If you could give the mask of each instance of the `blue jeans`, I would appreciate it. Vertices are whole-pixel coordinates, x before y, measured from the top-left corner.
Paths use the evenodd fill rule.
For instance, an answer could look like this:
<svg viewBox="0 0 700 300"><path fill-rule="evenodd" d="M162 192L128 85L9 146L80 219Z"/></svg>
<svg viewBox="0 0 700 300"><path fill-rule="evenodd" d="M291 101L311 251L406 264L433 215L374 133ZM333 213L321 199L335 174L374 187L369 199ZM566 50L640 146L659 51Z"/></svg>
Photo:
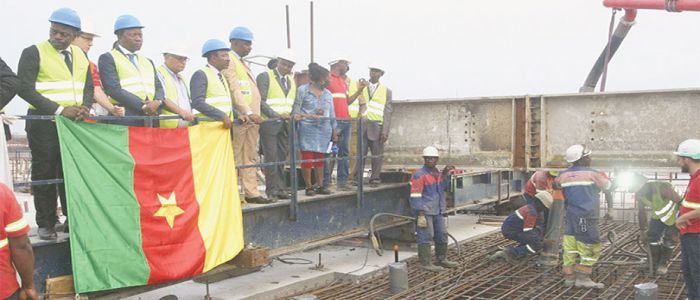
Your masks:
<svg viewBox="0 0 700 300"><path fill-rule="evenodd" d="M681 244L682 263L681 267L686 285L687 298L693 300L700 300L700 233L688 233L680 236Z"/></svg>
<svg viewBox="0 0 700 300"><path fill-rule="evenodd" d="M436 243L447 243L448 239L446 225L446 218L442 215L425 215L427 222L427 227L418 227L416 223L416 242L418 245L425 244L430 244L432 240ZM413 216L417 217L417 214Z"/></svg>
<svg viewBox="0 0 700 300"><path fill-rule="evenodd" d="M347 120L337 120L337 124L336 131L338 135L338 140L337 144L338 148L338 158L347 158L349 154L349 144L351 132L351 123ZM337 170L337 185L346 185L349 174L349 160L336 160ZM324 161L324 185L326 186L330 185L332 170L330 161Z"/></svg>

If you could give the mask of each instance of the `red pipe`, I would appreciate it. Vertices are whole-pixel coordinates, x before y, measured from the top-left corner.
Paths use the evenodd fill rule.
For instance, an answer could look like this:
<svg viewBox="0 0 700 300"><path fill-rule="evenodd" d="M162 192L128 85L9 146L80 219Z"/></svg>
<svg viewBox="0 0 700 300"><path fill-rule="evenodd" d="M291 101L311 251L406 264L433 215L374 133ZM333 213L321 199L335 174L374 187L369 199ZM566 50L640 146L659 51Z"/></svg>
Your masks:
<svg viewBox="0 0 700 300"><path fill-rule="evenodd" d="M627 9L626 7L625 11L624 20L628 22L634 22L637 15L637 10L635 9Z"/></svg>
<svg viewBox="0 0 700 300"><path fill-rule="evenodd" d="M700 0L604 0L603 5L607 7L614 8L637 9L646 9L667 10L667 3L671 4L675 4L675 11L700 11Z"/></svg>

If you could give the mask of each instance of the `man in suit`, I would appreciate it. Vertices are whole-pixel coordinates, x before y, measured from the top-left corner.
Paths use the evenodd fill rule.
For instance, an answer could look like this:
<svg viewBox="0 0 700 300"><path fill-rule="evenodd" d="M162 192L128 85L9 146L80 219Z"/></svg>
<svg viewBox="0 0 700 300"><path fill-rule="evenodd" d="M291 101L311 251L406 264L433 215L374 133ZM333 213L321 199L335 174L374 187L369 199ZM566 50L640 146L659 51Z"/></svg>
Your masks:
<svg viewBox="0 0 700 300"><path fill-rule="evenodd" d="M142 24L136 17L129 15L120 15L115 22L114 29L117 39L112 50L101 55L98 62L98 68L104 90L113 104L119 104L125 107L126 116L158 116L161 108L166 108L172 112L183 112L175 103L165 98L164 90L158 77L155 66L151 60L137 52L141 49L143 42ZM157 119L152 120L120 120L112 123L124 125L137 126L158 127L159 123ZM187 121L193 121L193 115L184 115Z"/></svg>
<svg viewBox="0 0 700 300"><path fill-rule="evenodd" d="M260 125L260 139L265 162L283 162L287 159L289 144L288 128L291 111L296 95L296 84L292 75L292 69L295 63L290 49L287 49L278 55L276 67L258 75L257 81L261 96L261 108L262 116L268 120ZM269 199L273 201L277 199L289 199L291 195L286 188L284 173L284 165L264 167L266 182L266 193Z"/></svg>
<svg viewBox="0 0 700 300"><path fill-rule="evenodd" d="M19 89L20 85L20 81L15 74L7 64L0 58L0 114L4 113L4 108L13 98L16 94ZM5 135L7 140L11 140L11 135L8 124L3 124Z"/></svg>
<svg viewBox="0 0 700 300"><path fill-rule="evenodd" d="M222 71L229 84L234 105L237 111L242 112L239 116L241 124L233 124L233 140L234 156L238 165L248 165L256 163L260 124L262 123L261 112L261 97L253 75L243 58L249 54L252 49L253 34L247 27L236 27L231 32L229 36L230 45L232 50L229 54L231 62L229 68ZM261 195L258 189L256 169L252 168L239 169L239 175L241 179L246 202L263 204L273 202Z"/></svg>
<svg viewBox="0 0 700 300"><path fill-rule="evenodd" d="M370 65L369 70L370 79L368 87L363 91L366 102L366 110L362 111L365 122L363 137L364 141L363 148L363 152L366 156L370 150L373 156L378 155L382 155L385 142L388 140L392 110L392 91L384 85L379 82L380 78L384 75L384 68L376 65ZM371 159L371 170L370 185L378 185L380 182L380 176L383 158L381 157L376 157ZM358 168L363 168L364 166L358 164ZM363 174L360 170L356 174Z"/></svg>
<svg viewBox="0 0 700 300"><path fill-rule="evenodd" d="M88 116L93 97L94 89L87 56L80 48L70 44L80 34L81 24L78 14L70 8L60 8L52 13L49 19L51 23L49 39L24 49L19 60L18 73L21 85L18 95L30 104L27 114L31 116L42 115L59 115L76 120L81 120ZM26 121L27 137L32 156L31 181L48 180L63 177L58 136L55 122L51 120L35 120ZM54 241L57 237L55 226L57 222L56 203L57 191L60 198L63 214L67 215L66 195L64 184L33 185L34 200L39 239Z"/></svg>

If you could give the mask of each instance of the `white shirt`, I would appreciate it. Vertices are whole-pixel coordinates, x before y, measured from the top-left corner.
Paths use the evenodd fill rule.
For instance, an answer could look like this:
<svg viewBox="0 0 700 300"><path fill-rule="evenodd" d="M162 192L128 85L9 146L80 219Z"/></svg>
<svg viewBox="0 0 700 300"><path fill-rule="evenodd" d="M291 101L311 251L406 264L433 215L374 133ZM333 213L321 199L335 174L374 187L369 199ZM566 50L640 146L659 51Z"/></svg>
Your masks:
<svg viewBox="0 0 700 300"><path fill-rule="evenodd" d="M54 48L64 59L65 61L66 55L63 51L67 51L70 56L69 58L71 61L72 63L72 50L70 46L70 44L66 49L60 50ZM59 106L55 112L55 115L60 115L62 112L64 108L61 106ZM79 96L82 97L82 96L83 95Z"/></svg>
<svg viewBox="0 0 700 300"><path fill-rule="evenodd" d="M371 83L370 81L369 86L369 95L371 99L372 97L374 94L379 85L379 82L375 83ZM369 100L371 100L370 99L366 99Z"/></svg>
<svg viewBox="0 0 700 300"><path fill-rule="evenodd" d="M185 83L180 76L176 74L165 65L164 67L167 71L173 80L177 91L177 99L169 99L178 104L180 108L188 112L191 112L191 108L189 92ZM190 122L180 119L178 121L178 127L187 127ZM161 73L157 71L157 75L160 81L162 86L165 87L165 79Z"/></svg>

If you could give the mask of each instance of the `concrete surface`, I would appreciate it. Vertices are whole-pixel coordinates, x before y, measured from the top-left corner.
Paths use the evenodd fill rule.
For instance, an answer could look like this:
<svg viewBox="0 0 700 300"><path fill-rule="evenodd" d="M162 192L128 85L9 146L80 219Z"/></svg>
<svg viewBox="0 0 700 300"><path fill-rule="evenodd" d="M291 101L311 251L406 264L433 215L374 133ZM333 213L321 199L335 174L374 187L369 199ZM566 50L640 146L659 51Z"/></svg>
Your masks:
<svg viewBox="0 0 700 300"><path fill-rule="evenodd" d="M314 264L284 264L277 260L273 260L271 264L258 272L213 283L209 287L210 295L215 299L272 299L283 298L298 291L316 286L323 286L335 280L341 280L350 279L354 276L371 276L384 269L393 259L393 254L387 250L381 258L371 249L353 246L331 245L281 256L283 258L299 258L313 261ZM206 294L206 285L190 281L130 297L125 299L157 299L172 294L181 300L201 300ZM448 217L448 230L457 240L462 241L483 234L498 231L498 227L476 224L477 217L472 215L458 215ZM317 262L319 252L322 256L322 260L325 270L321 271L309 269ZM417 254L413 251L400 251L400 259L406 259Z"/></svg>

